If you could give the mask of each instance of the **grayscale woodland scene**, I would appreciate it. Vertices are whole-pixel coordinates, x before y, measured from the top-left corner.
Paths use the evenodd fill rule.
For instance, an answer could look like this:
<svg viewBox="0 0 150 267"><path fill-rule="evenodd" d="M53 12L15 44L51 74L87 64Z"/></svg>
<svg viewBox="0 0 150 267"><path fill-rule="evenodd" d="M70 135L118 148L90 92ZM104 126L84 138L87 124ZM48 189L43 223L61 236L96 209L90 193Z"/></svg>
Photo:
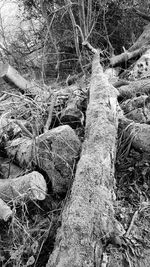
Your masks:
<svg viewBox="0 0 150 267"><path fill-rule="evenodd" d="M133 0L0 0L0 267L150 267L150 0Z"/></svg>

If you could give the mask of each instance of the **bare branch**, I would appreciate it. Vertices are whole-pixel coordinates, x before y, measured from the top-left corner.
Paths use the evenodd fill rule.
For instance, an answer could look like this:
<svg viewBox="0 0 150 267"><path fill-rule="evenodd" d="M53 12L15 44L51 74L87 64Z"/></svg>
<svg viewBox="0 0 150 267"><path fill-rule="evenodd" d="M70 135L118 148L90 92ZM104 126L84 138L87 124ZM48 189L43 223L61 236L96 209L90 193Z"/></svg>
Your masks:
<svg viewBox="0 0 150 267"><path fill-rule="evenodd" d="M99 53L99 50L92 47L92 45L87 41L85 41L81 44L84 46L88 48L92 53L97 54Z"/></svg>

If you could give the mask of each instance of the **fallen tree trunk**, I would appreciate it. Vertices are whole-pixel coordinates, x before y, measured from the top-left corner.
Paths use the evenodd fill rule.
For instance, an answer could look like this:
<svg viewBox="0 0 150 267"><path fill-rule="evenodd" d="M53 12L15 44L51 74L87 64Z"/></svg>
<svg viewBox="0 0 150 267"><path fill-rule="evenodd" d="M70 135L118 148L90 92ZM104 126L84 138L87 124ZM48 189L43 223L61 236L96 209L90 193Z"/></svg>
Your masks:
<svg viewBox="0 0 150 267"><path fill-rule="evenodd" d="M6 64L1 63L0 66L0 77L4 79L5 81L11 85L12 85L20 89L25 93L26 93L30 94L34 96L38 96L38 99L41 100L46 100L50 95L50 93L43 89L43 90L39 87L37 85L33 84L32 83L28 81L19 74L17 70L16 70L11 66L8 63Z"/></svg>
<svg viewBox="0 0 150 267"><path fill-rule="evenodd" d="M121 131L122 135L121 133L122 138L127 140L127 142L125 142L130 148L131 146L131 145L137 150L142 153L143 152L150 153L150 125L144 124L136 123L124 117L123 117L119 119L119 127Z"/></svg>
<svg viewBox="0 0 150 267"><path fill-rule="evenodd" d="M140 48L134 51L127 51L119 55L115 56L113 56L110 60L110 64L111 66L115 66L124 62L126 62L130 59L131 59L140 55L147 50L147 47L144 47Z"/></svg>
<svg viewBox="0 0 150 267"><path fill-rule="evenodd" d="M38 200L44 200L46 196L47 187L46 184L44 177L39 173L35 171L33 172L17 178L11 179L0 179L0 197L3 201L8 202L14 200L16 201L20 199L21 198L26 198Z"/></svg>
<svg viewBox="0 0 150 267"><path fill-rule="evenodd" d="M143 79L149 77L150 77L150 49L147 49L145 53L137 60L129 74L130 76L129 75L130 80Z"/></svg>
<svg viewBox="0 0 150 267"><path fill-rule="evenodd" d="M145 27L144 25L144 30L141 35L140 35L136 41L128 50L130 52L131 52L143 47L143 46L148 47L150 44L150 23L148 23Z"/></svg>
<svg viewBox="0 0 150 267"><path fill-rule="evenodd" d="M46 267L77 267L84 266L89 267L100 266L103 251L102 240L103 241L113 235L114 236L118 235L118 225L114 217L113 203L114 171L114 165L116 150L117 127L118 123L117 116L117 92L115 88L110 85L99 63L99 55L95 54L93 62L92 77L90 89L90 100L87 112L86 134L81 157L78 164L70 198L64 209L62 216L62 223L61 227L58 231L54 250Z"/></svg>
<svg viewBox="0 0 150 267"><path fill-rule="evenodd" d="M132 58L140 55L144 53L150 46L150 23L147 25L146 25L143 32L137 40L128 50L121 54L113 57L110 60L110 62L111 66L115 66L122 63L127 61Z"/></svg>
<svg viewBox="0 0 150 267"><path fill-rule="evenodd" d="M142 79L144 80L140 80L131 82L127 85L122 86L119 88L118 89L119 93L119 97L125 98L126 99L131 98L144 93L147 94L149 94L150 92L150 79Z"/></svg>

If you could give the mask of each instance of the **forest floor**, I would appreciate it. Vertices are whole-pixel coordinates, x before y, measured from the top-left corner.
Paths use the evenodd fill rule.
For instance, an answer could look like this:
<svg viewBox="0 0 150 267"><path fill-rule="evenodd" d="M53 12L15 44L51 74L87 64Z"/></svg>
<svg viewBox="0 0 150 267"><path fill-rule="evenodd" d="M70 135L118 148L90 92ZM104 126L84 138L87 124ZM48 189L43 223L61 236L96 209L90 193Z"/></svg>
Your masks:
<svg viewBox="0 0 150 267"><path fill-rule="evenodd" d="M133 149L129 140L124 140L122 133L118 132L118 144L115 168L115 177L116 181L115 188L116 199L115 206L115 217L122 225L124 229L124 237L120 240L113 240L107 247L107 253L111 255L111 262L108 266L118 266L118 259L125 265L120 264L120 266L132 266L131 264L138 259L145 259L145 254L150 255L150 197L150 155L146 153L144 154ZM70 195L70 187L67 193L63 198L55 194L48 193L45 200L41 201L31 201L22 199L18 202L11 202L10 206L13 211L13 216L6 222L0 220L0 266L5 267L25 267L29 266L40 267L45 267L48 261L50 254L53 250L57 230L61 225L61 217L64 206ZM75 130L81 141L83 142L84 138L84 126L78 127ZM2 139L1 141L1 156L5 159L5 154L2 147ZM6 159L7 162L11 162L10 159Z"/></svg>

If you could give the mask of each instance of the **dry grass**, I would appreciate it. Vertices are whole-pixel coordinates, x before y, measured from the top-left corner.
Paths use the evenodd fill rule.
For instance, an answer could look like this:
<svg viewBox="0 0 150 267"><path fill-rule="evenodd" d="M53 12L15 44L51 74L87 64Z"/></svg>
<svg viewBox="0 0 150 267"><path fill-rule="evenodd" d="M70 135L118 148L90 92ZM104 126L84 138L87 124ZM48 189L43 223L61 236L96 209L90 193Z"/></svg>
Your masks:
<svg viewBox="0 0 150 267"><path fill-rule="evenodd" d="M60 210L55 210L47 213L42 210L37 204L32 202L28 203L21 199L17 203L13 202L13 216L6 226L6 224L1 224L1 234L2 232L0 243L0 262L1 266L5 267L9 266L18 267L34 266L38 266L39 257L44 245L48 238L52 228L53 228L57 220ZM44 257L42 258L43 262L44 262Z"/></svg>

